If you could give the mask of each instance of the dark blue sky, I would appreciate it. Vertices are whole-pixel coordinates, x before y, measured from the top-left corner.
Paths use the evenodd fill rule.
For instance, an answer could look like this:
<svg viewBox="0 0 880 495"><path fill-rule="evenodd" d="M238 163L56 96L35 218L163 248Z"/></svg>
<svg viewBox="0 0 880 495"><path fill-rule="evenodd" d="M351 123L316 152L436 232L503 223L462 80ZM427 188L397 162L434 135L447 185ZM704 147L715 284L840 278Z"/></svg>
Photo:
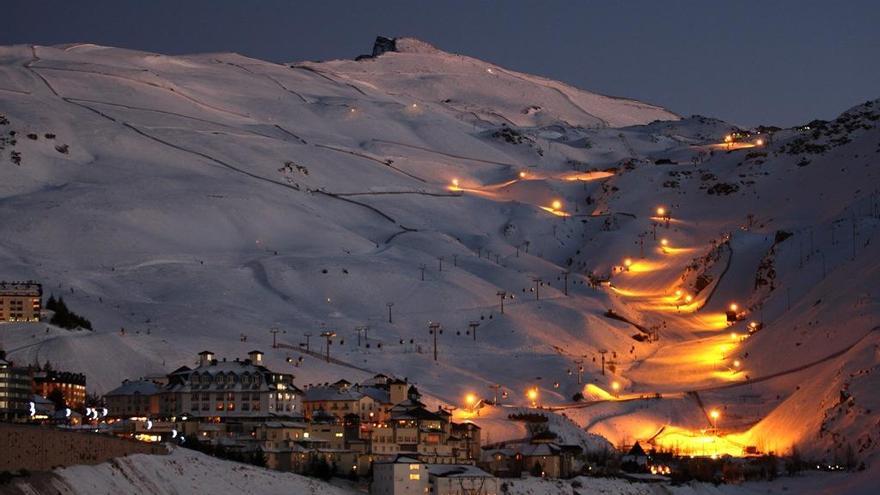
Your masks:
<svg viewBox="0 0 880 495"><path fill-rule="evenodd" d="M665 106L681 114L702 113L746 125L764 123L790 125L818 118L830 118L856 103L880 97L880 2L874 1L537 1L334 1L244 1L4 0L0 9L0 44L89 42L173 54L229 50L276 62L353 57L369 51L376 34L419 37L445 50L481 58L517 70L539 74L597 92L636 98Z"/></svg>

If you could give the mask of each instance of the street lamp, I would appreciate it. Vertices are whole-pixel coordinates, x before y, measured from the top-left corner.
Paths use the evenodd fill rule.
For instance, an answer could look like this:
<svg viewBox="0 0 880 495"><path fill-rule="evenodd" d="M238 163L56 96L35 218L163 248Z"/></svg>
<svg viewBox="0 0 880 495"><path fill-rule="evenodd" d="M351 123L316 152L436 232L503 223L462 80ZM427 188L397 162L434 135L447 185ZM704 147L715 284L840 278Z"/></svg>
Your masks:
<svg viewBox="0 0 880 495"><path fill-rule="evenodd" d="M533 407L537 407L537 401L539 397L538 387L533 387L535 388L530 388L527 392L527 397L531 403Z"/></svg>
<svg viewBox="0 0 880 495"><path fill-rule="evenodd" d="M715 429L717 435L717 422L720 416L720 412L716 409L712 409L709 414L713 424L713 429Z"/></svg>
<svg viewBox="0 0 880 495"><path fill-rule="evenodd" d="M738 311L739 308L737 304L735 303L731 303L729 307L730 311L734 312Z"/></svg>
<svg viewBox="0 0 880 495"><path fill-rule="evenodd" d="M527 175L528 174L524 171L520 171L519 173L519 177L521 178L525 178Z"/></svg>
<svg viewBox="0 0 880 495"><path fill-rule="evenodd" d="M475 394L471 393L468 393L465 397L465 402L468 408L472 411L473 411L475 406L477 402L477 398Z"/></svg>
<svg viewBox="0 0 880 495"><path fill-rule="evenodd" d="M661 206L656 209L657 216L661 217L665 216L666 212L666 210L665 208Z"/></svg>
<svg viewBox="0 0 880 495"><path fill-rule="evenodd" d="M553 210L560 210L562 207L562 202L559 200L554 200L551 205Z"/></svg>
<svg viewBox="0 0 880 495"><path fill-rule="evenodd" d="M619 395L620 385L617 381L613 381L611 385L612 385L612 388L616 397L619 398Z"/></svg>
<svg viewBox="0 0 880 495"><path fill-rule="evenodd" d="M626 258L623 263L626 270L627 271L629 271L633 263L631 258Z"/></svg>

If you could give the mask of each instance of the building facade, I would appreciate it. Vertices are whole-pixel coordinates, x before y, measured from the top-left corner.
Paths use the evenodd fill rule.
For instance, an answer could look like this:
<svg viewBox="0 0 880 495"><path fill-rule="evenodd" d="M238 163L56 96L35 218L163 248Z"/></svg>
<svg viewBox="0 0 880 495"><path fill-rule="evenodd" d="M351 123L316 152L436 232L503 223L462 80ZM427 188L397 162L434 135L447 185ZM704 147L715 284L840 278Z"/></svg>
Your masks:
<svg viewBox="0 0 880 495"><path fill-rule="evenodd" d="M37 370L33 372L33 393L40 396L48 398L55 390L59 390L62 394L66 405L73 409L79 409L84 406L86 397L86 379L85 374L50 370Z"/></svg>
<svg viewBox="0 0 880 495"><path fill-rule="evenodd" d="M39 321L42 308L42 288L40 284L32 281L22 282L10 282L0 281L0 322L16 322L23 321L28 322Z"/></svg>
<svg viewBox="0 0 880 495"><path fill-rule="evenodd" d="M162 382L143 380L129 382L105 395L111 416L186 417L218 422L234 419L249 419L296 416L300 414L302 392L293 385L293 375L271 371L262 365L263 354L258 351L249 352L247 359L217 360L211 352L205 351L199 354L199 365L194 369L184 366L168 375Z"/></svg>
<svg viewBox="0 0 880 495"><path fill-rule="evenodd" d="M373 463L373 477L370 491L370 495L426 495L429 491L429 475L427 465L414 458L401 455L387 461Z"/></svg>
<svg viewBox="0 0 880 495"><path fill-rule="evenodd" d="M105 404L108 410L108 416L112 418L141 417L156 417L160 415L160 385L152 381L143 379L144 380L125 380L122 385L104 395Z"/></svg>
<svg viewBox="0 0 880 495"><path fill-rule="evenodd" d="M27 368L15 367L11 361L7 361L5 351L0 350L0 420L11 421L23 421L29 417L30 409L29 405L32 397L31 388L31 378Z"/></svg>

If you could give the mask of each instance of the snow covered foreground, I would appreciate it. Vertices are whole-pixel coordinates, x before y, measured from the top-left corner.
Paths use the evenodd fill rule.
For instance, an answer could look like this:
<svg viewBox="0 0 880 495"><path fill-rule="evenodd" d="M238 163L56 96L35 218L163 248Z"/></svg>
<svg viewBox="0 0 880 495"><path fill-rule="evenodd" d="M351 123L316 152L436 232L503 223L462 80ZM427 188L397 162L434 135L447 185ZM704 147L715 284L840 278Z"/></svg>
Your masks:
<svg viewBox="0 0 880 495"><path fill-rule="evenodd" d="M109 462L93 466L78 466L59 469L45 475L41 474L29 479L13 482L10 486L0 487L0 493L18 494L49 493L61 495L138 494L149 495L198 494L257 494L274 495L291 494L314 495L343 495L355 493L317 480L290 473L285 473L218 459L188 449L176 448L168 456L144 455L140 454L116 459Z"/></svg>
<svg viewBox="0 0 880 495"><path fill-rule="evenodd" d="M344 488L291 473L284 473L214 458L191 450L174 448L169 456L134 455L93 466L76 466L39 474L23 479L19 478L7 485L0 486L0 493L11 495L29 495L39 493L66 495L142 494L146 495L185 494L256 494L339 495L362 493L352 488ZM875 492L871 482L877 474L861 473L854 475L839 474L812 474L766 482L714 486L706 483L694 483L678 486L662 483L639 483L620 479L579 477L573 480L545 480L534 478L504 480L509 495L564 495L587 494L622 495L732 495L784 494L817 495L844 493L851 495L867 495Z"/></svg>
<svg viewBox="0 0 880 495"><path fill-rule="evenodd" d="M0 341L16 362L51 361L56 368L87 373L90 391L105 392L126 378L165 372L191 363L204 348L231 359L259 347L271 368L288 369L309 332L313 351L325 352L319 332L335 330L331 364L308 354L294 371L298 385L346 378L355 382L380 371L410 378L436 404L460 405L466 392L491 398L496 384L509 393L503 405L525 406L525 389L538 386L541 402L573 421L554 420L567 439L576 427L603 436L615 445L644 441L697 454L740 453L746 446L783 453L796 446L809 458L839 461L850 451L870 466L878 448L880 304L878 101L854 107L833 122L777 132L771 142L728 147L721 142L734 126L710 118L679 118L655 106L597 95L409 42L402 50L366 60L280 65L227 53L174 57L90 45L0 47L0 279L34 279L94 323L96 332L67 331L40 324L0 326ZM516 438L523 430L499 408L473 420L485 424L488 442ZM634 264L612 278L613 286L590 288L586 276L611 274L628 257ZM719 408L722 438L706 438L709 408ZM728 328L724 311L734 301L747 315ZM435 363L428 321L443 324ZM745 341L748 323L757 319L764 328ZM655 216L658 205L672 212L669 223ZM498 290L513 296L500 314ZM695 294L693 303L683 304L676 289ZM659 330L659 342L642 341L650 328ZM355 327L371 327L360 347ZM272 327L285 347L271 350ZM636 325L604 316L609 309ZM612 366L602 375L600 350ZM476 340L468 331L471 321L479 323ZM578 392L590 402L572 403Z"/></svg>

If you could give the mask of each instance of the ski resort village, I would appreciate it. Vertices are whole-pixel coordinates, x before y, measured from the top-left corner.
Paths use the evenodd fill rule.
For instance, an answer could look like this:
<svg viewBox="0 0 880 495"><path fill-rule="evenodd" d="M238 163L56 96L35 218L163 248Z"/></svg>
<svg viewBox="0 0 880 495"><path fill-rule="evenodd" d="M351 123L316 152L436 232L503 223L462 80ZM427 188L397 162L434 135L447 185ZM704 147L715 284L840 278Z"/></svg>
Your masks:
<svg viewBox="0 0 880 495"><path fill-rule="evenodd" d="M0 46L0 494L235 493L433 495L878 493L880 473L880 100L867 101L794 126L740 125L621 97L610 97L444 50L414 38L381 36L356 59L277 63L228 52L170 55L84 43Z"/></svg>

